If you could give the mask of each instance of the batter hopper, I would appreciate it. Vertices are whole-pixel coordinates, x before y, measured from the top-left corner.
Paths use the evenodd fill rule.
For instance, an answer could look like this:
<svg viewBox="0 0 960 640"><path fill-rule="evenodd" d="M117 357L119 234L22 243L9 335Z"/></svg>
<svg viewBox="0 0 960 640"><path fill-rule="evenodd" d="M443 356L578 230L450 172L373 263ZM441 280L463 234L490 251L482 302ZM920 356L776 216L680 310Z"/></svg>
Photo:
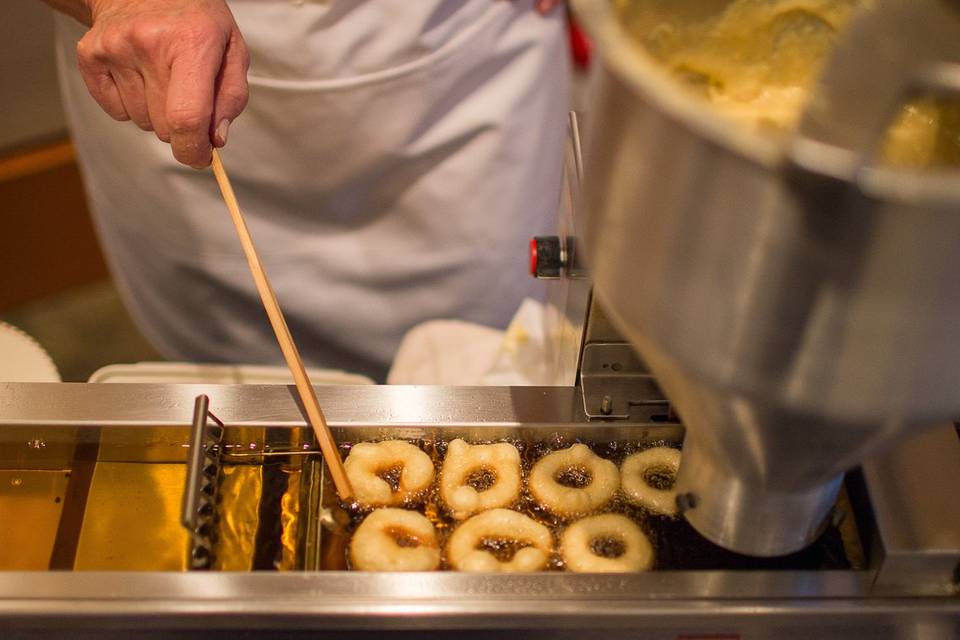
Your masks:
<svg viewBox="0 0 960 640"><path fill-rule="evenodd" d="M605 0L579 0L573 3L602 55L587 138L584 240L596 294L651 368L688 427L678 484L685 516L702 535L729 549L758 556L782 555L804 547L818 535L831 512L843 472L918 429L960 416L960 281L956 267L960 228L960 175L949 169L916 170L887 166L877 159L887 128L905 104L918 95L960 94L960 12L955 2L866 2L840 34L796 129L779 137L735 125L680 83L624 27L623 14ZM702 20L725 9L731 2L624 2L656 24Z"/></svg>

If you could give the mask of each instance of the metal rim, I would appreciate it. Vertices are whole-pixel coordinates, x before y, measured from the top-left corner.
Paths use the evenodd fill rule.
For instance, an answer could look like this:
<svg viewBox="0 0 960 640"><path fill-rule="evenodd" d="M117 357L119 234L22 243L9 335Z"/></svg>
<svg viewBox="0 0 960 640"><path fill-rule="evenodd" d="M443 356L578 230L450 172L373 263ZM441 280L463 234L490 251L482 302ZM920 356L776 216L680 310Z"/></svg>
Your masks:
<svg viewBox="0 0 960 640"><path fill-rule="evenodd" d="M795 137L787 136L781 139L750 130L717 114L709 105L687 91L649 54L625 32L613 12L610 0L571 0L575 13L585 29L595 42L603 60L633 92L655 106L668 117L677 121L703 138L772 172L780 172L788 166L800 167L794 159ZM960 170L922 170L866 166L856 179L857 187L866 195L877 200L924 206L960 206ZM826 177L836 177L830 171L814 167L805 161L802 170Z"/></svg>

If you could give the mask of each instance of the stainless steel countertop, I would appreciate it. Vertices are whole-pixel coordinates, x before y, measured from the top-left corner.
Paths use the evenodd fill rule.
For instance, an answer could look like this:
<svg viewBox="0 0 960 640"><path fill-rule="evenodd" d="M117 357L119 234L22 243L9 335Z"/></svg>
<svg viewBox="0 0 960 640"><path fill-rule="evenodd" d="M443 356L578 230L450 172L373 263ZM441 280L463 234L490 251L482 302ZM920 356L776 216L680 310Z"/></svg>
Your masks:
<svg viewBox="0 0 960 640"><path fill-rule="evenodd" d="M245 628L252 626L364 628L372 625L388 628L560 628L572 626L606 628L682 620L693 625L718 623L747 615L771 624L787 616L815 621L825 616L843 616L863 621L902 616L954 617L960 624L960 598L858 598L866 575L853 572L693 572L612 576L549 574L519 576L435 573L365 574L335 572L290 574L188 573L0 573L0 617L26 622L31 618L54 614L65 622L93 617L128 619L161 616L177 625L188 626L198 618L215 620L218 627Z"/></svg>
<svg viewBox="0 0 960 640"><path fill-rule="evenodd" d="M294 387L281 385L253 385L34 383L0 383L0 424L19 425L39 425L106 426L112 424L167 426L173 424L190 425L195 396L206 393L210 398L210 409L225 422L237 426L304 426L304 421L298 409ZM583 420L582 403L574 387L487 387L367 386L317 386L317 396L331 426L382 424L394 426L434 424L457 425L495 424L502 425L566 423Z"/></svg>

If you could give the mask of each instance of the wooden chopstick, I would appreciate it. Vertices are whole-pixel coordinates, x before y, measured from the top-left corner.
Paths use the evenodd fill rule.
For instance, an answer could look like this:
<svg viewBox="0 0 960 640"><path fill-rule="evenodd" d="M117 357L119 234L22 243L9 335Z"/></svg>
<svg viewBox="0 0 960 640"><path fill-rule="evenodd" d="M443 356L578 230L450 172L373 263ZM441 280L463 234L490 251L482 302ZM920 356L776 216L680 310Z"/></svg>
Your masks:
<svg viewBox="0 0 960 640"><path fill-rule="evenodd" d="M353 498L353 490L341 460L334 440L326 421L313 388L279 305L275 294L258 255L218 151L214 149L212 153L212 168L239 238L258 292L294 381L309 422L315 432L321 451L341 500L346 502Z"/></svg>

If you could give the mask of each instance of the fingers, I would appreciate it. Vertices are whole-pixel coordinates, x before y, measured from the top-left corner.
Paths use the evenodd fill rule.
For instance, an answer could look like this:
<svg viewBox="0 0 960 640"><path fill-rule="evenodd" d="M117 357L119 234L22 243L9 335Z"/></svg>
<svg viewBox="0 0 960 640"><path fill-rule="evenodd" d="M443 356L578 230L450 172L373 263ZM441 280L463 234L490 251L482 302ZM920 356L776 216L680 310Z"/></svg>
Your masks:
<svg viewBox="0 0 960 640"><path fill-rule="evenodd" d="M169 75L162 70L158 70L147 74L145 78L145 95L148 114L154 131L160 140L167 143L171 141L170 127L166 114L166 99Z"/></svg>
<svg viewBox="0 0 960 640"><path fill-rule="evenodd" d="M536 0L535 8L539 13L543 15L548 13L561 4L562 4L562 0Z"/></svg>
<svg viewBox="0 0 960 640"><path fill-rule="evenodd" d="M248 101L247 73L249 66L249 54L238 30L234 30L224 53L224 61L217 80L214 114L212 122L213 129L211 137L215 146L223 147L226 143L230 123L242 112Z"/></svg>
<svg viewBox="0 0 960 640"><path fill-rule="evenodd" d="M166 106L166 114L174 157L180 162L196 168L203 168L210 164L212 150L210 132L214 106L215 84L221 65L222 49L210 48L197 57L179 56L171 65Z"/></svg>
<svg viewBox="0 0 960 640"><path fill-rule="evenodd" d="M104 111L117 120L132 120L141 129L155 131L158 138L171 144L175 159L198 169L209 165L213 140L219 146L225 144L229 125L245 107L248 94L246 76L249 60L246 45L224 0L125 0L111 3L105 0L92 6L93 26L77 46L78 63L88 90Z"/></svg>
<svg viewBox="0 0 960 640"><path fill-rule="evenodd" d="M141 129L145 131L150 131L154 129L147 106L144 79L138 72L132 69L116 68L111 74L117 87L121 99L126 112L134 123Z"/></svg>
<svg viewBox="0 0 960 640"><path fill-rule="evenodd" d="M150 111L146 81L138 69L142 67L137 58L134 47L126 40L119 38L106 39L88 34L78 44L77 51L79 68L90 93L107 114L118 120L131 120L140 128L146 131L153 131L156 123Z"/></svg>
<svg viewBox="0 0 960 640"><path fill-rule="evenodd" d="M121 96L108 67L89 52L89 43L85 43L85 38L77 44L78 65L80 72L90 94L102 109L112 118L119 121L126 121L131 119L124 106Z"/></svg>
<svg viewBox="0 0 960 640"><path fill-rule="evenodd" d="M166 114L167 94L170 74L168 66L159 61L147 58L140 62L142 73L144 98L149 119L153 130L161 141L170 143L170 128Z"/></svg>

